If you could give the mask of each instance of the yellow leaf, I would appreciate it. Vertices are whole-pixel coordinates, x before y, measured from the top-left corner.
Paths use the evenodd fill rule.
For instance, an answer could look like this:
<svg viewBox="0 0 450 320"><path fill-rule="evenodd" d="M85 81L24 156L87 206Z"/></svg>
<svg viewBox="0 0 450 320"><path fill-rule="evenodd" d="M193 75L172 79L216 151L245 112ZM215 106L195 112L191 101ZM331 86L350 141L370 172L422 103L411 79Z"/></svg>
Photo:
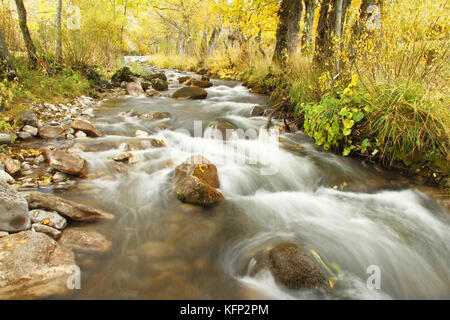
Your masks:
<svg viewBox="0 0 450 320"><path fill-rule="evenodd" d="M42 224L47 225L49 224L50 220L48 219L46 219L42 221Z"/></svg>

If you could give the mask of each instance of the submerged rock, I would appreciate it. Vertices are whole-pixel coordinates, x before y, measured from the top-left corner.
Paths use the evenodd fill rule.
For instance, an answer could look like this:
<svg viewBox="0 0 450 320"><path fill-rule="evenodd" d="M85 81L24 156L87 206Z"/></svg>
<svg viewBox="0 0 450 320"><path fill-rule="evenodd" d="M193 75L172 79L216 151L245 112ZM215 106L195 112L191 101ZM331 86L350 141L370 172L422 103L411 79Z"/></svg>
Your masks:
<svg viewBox="0 0 450 320"><path fill-rule="evenodd" d="M328 278L326 274L314 257L307 249L296 246L298 245L287 243L283 243L274 247L258 252L255 256L256 263L250 271L250 275L253 276L261 270L266 269L270 270L277 282L282 284L291 289L314 288L327 287Z"/></svg>
<svg viewBox="0 0 450 320"><path fill-rule="evenodd" d="M183 202L208 206L218 202L224 199L224 196L216 188L220 187L220 183L218 178L216 166L210 163L206 158L199 156L193 156L175 169L175 174L173 179L175 187L175 192L179 200Z"/></svg>
<svg viewBox="0 0 450 320"><path fill-rule="evenodd" d="M60 245L48 236L42 233L31 231L27 231L0 238L0 248L4 248L0 253L1 260L0 267L0 299L41 299L68 293L67 282L68 277L73 273L73 268L76 264L73 253L70 249Z"/></svg>
<svg viewBox="0 0 450 320"><path fill-rule="evenodd" d="M26 201L23 196L10 187L6 182L0 181L0 231L16 232L26 230L30 228L31 224L30 219L28 215L28 205Z"/></svg>
<svg viewBox="0 0 450 320"><path fill-rule="evenodd" d="M232 137L233 132L237 129L233 124L225 120L218 120L210 123L207 127L205 132L206 132L210 130L210 133L211 137L215 138L219 137L223 139L223 140L227 140Z"/></svg>
<svg viewBox="0 0 450 320"><path fill-rule="evenodd" d="M79 176L86 177L88 170L88 165L86 160L76 155L71 154L61 149L53 151L48 148L43 148L43 154L45 158L48 162L50 166L56 170L75 176Z"/></svg>
<svg viewBox="0 0 450 320"><path fill-rule="evenodd" d="M103 235L96 231L85 228L79 227L72 227L74 228L69 228L64 231L59 241L60 244L73 250L77 252L88 254L105 254L110 253L112 247L112 243Z"/></svg>
<svg viewBox="0 0 450 320"><path fill-rule="evenodd" d="M202 88L201 88L193 86L191 87L184 87L178 90L173 94L173 98L178 99L183 99L181 98L190 99L206 99L208 94L207 91Z"/></svg>
<svg viewBox="0 0 450 320"><path fill-rule="evenodd" d="M49 211L55 211L63 216L75 221L88 221L93 222L114 219L114 215L70 201L50 194L46 194L39 192L28 192L24 193L24 197L27 201L30 209L43 209Z"/></svg>

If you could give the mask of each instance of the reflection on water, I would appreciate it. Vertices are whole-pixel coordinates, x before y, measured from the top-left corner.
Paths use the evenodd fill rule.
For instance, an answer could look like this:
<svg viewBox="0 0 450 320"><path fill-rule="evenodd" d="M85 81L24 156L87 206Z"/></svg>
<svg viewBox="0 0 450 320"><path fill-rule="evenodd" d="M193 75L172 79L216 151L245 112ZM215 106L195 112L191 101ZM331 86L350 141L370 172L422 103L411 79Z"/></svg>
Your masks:
<svg viewBox="0 0 450 320"><path fill-rule="evenodd" d="M213 80L215 86L208 89L208 99L201 101L179 101L166 97L148 99L125 97L105 101L97 110L96 126L106 135L102 138L77 140L73 149L89 161L90 173L98 178L80 181L76 188L61 195L114 213L117 221L94 226L113 241L114 251L111 256L99 260L94 264L79 259L83 275L82 290L74 297L82 299L358 299L450 298L450 271L449 267L450 231L448 217L432 199L413 189L394 190L389 181L395 177L383 177L354 160L344 158L316 149L302 133L286 134L281 137L286 144L280 144L276 174L260 175L261 163L245 164L235 162L237 153L250 154L257 148L266 148L260 142L248 140L231 141L225 155L222 141L194 138L176 129L187 129L192 135L195 121L201 120L204 128L213 120L224 119L243 129L258 129L265 125L266 119L261 117L249 118L253 106L269 104L266 97L252 94L238 83ZM254 278L241 274L242 266L254 252L281 242L292 242L314 248L330 261L338 263L343 272L335 291L326 294L307 290L292 291L278 285L269 272L260 272ZM200 152L217 166L221 184L220 190L227 199L219 205L206 209L179 202L173 193L170 180L175 166L187 159L191 154ZM111 158L123 152L123 142L141 141L149 138L164 140L167 147L158 148L147 145L132 152L139 161L119 171ZM381 290L369 290L366 285L367 269L371 265L378 265L381 271ZM139 119L139 113L170 112L170 119L152 120ZM170 94L178 87L175 71L167 71L171 84ZM147 138L134 138L136 130L144 130L151 135ZM268 144L266 158L275 157ZM332 187L336 186L347 186L337 190Z"/></svg>

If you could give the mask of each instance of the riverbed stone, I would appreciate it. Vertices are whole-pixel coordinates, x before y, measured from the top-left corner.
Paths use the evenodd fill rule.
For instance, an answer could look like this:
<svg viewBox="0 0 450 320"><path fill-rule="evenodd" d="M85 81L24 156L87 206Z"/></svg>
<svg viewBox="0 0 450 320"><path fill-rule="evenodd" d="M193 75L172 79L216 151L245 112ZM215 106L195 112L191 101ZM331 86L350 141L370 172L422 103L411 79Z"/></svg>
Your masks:
<svg viewBox="0 0 450 320"><path fill-rule="evenodd" d="M2 153L0 153L0 161L4 164L6 172L11 175L13 175L19 172L21 168L21 166L20 161L13 159L12 159L4 154Z"/></svg>
<svg viewBox="0 0 450 320"><path fill-rule="evenodd" d="M141 84L138 82L130 82L129 84L128 82L126 86L127 94L133 96L138 96L142 94L144 94L144 90L142 88Z"/></svg>
<svg viewBox="0 0 450 320"><path fill-rule="evenodd" d="M308 249L289 243L281 243L272 248L266 249L257 253L255 256L256 263L250 271L250 275L253 276L261 270L266 269L270 270L277 282L289 288L295 290L305 288L315 289L313 288L327 287L328 278L324 270L323 270Z"/></svg>
<svg viewBox="0 0 450 320"><path fill-rule="evenodd" d="M42 150L45 158L48 162L51 168L70 175L77 176L86 177L88 170L88 165L86 160L76 155L68 153L68 152L62 149L55 150L53 151L48 148L43 148Z"/></svg>
<svg viewBox="0 0 450 320"><path fill-rule="evenodd" d="M61 237L59 241L60 244L73 250L76 252L87 254L107 254L111 252L112 247L112 243L105 236L98 232L94 230L82 227L71 227L64 230Z"/></svg>
<svg viewBox="0 0 450 320"><path fill-rule="evenodd" d="M58 240L61 236L62 232L60 230L50 227L50 226L38 223L34 223L31 227L31 230L42 233L47 235L55 240Z"/></svg>
<svg viewBox="0 0 450 320"><path fill-rule="evenodd" d="M0 169L0 181L1 181L5 182L9 184L13 184L15 181L15 179L5 171L2 169Z"/></svg>
<svg viewBox="0 0 450 320"><path fill-rule="evenodd" d="M208 94L207 91L202 88L201 88L193 86L189 87L184 87L179 89L173 94L173 98L178 99L206 99Z"/></svg>
<svg viewBox="0 0 450 320"><path fill-rule="evenodd" d="M152 86L155 90L160 91L167 91L168 89L168 82L160 79L153 79L152 81L151 79Z"/></svg>
<svg viewBox="0 0 450 320"><path fill-rule="evenodd" d="M40 138L45 139L56 139L61 137L62 139L64 136L64 129L61 125L53 126L49 125L45 125L38 129L39 130L38 134Z"/></svg>
<svg viewBox="0 0 450 320"><path fill-rule="evenodd" d="M27 110L25 110L20 113L20 118L22 122L24 125L28 125L36 128L40 128L41 126L41 124L39 120L35 114L31 111Z"/></svg>
<svg viewBox="0 0 450 320"><path fill-rule="evenodd" d="M213 130L212 131L212 137L214 138L219 137L224 140L228 140L232 136L233 132L237 129L233 124L225 120L218 120L212 122L208 124L207 129Z"/></svg>
<svg viewBox="0 0 450 320"><path fill-rule="evenodd" d="M15 232L26 230L30 228L31 224L30 219L28 215L28 205L24 197L12 188L6 183L0 180L0 231Z"/></svg>
<svg viewBox="0 0 450 320"><path fill-rule="evenodd" d="M95 127L93 124L88 121L84 120L77 119L73 121L72 121L70 125L70 127L76 131L81 131L92 137L101 137L102 135Z"/></svg>
<svg viewBox="0 0 450 320"><path fill-rule="evenodd" d="M67 225L67 220L56 212L54 210L53 212L37 209L33 210L32 210L28 213L32 223L39 223L59 230L63 230Z"/></svg>
<svg viewBox="0 0 450 320"><path fill-rule="evenodd" d="M0 145L4 145L4 144L8 145L12 143L12 137L13 139L12 135L8 134L0 134Z"/></svg>
<svg viewBox="0 0 450 320"><path fill-rule="evenodd" d="M0 253L0 299L42 299L54 296L60 296L69 293L67 282L68 277L73 273L73 269L76 264L73 253L70 249L60 245L54 240L48 236L42 233L31 231L26 231L0 238L0 248L4 248Z"/></svg>
<svg viewBox="0 0 450 320"><path fill-rule="evenodd" d="M34 137L38 135L38 128L33 126L27 125L26 125L22 128L22 132L24 132L28 133L32 136Z"/></svg>
<svg viewBox="0 0 450 320"><path fill-rule="evenodd" d="M217 173L217 168L206 159L200 156L193 156L175 169L175 174L173 179L174 185L174 190L178 199L183 202L207 206L214 204L225 199L221 192L216 189L220 186L220 184Z"/></svg>
<svg viewBox="0 0 450 320"><path fill-rule="evenodd" d="M43 209L49 211L56 211L61 215L72 220L77 221L98 222L96 221L110 220L114 219L114 215L80 204L49 194L34 191L32 192L26 192L22 194L27 201L30 209Z"/></svg>

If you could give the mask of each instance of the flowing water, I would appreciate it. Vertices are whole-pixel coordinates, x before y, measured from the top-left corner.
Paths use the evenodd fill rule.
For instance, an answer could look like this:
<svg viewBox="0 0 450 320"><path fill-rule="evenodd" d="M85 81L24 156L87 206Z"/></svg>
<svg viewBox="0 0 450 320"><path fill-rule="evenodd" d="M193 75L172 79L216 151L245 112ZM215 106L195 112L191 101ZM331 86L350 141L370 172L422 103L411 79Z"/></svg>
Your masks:
<svg viewBox="0 0 450 320"><path fill-rule="evenodd" d="M280 143L269 142L270 138L254 140L244 138L230 141L224 146L223 140L194 138L195 121L202 121L203 130L211 120L224 119L245 130L262 128L266 122L265 117L249 117L254 105L269 105L267 97L251 93L238 82L213 80L214 87L208 89L208 99L199 101L179 101L169 98L124 97L109 99L97 107L94 123L106 136L93 139L77 139L75 147L89 163L90 173L98 178L78 181L76 188L60 195L116 214L116 221L87 226L100 231L113 241L113 254L102 258L79 260L82 272L82 288L74 297L81 299L381 299L450 298L450 231L448 215L434 200L413 188L394 188L391 181L399 178L383 175L357 161L319 150L303 133L282 134ZM342 271L335 289L327 293L311 290L289 290L276 283L270 272L262 271L252 278L242 271L254 252L283 242L289 242L315 249L325 260L338 263ZM179 202L172 189L171 180L175 166L185 161L191 154L202 154L217 166L221 184L220 190L227 200L211 208L202 208ZM123 153L121 143L144 139L135 137L135 130L146 130L151 137L164 141L168 147L147 149L133 152L139 161L129 167L127 172L116 172L111 157ZM367 271L370 266L378 266L380 273L381 289L369 289L366 282L370 275ZM171 119L145 120L131 114L122 114L132 109L138 113L169 112ZM167 69L171 87L170 94L179 86L175 78L181 74ZM264 174L262 168L276 169ZM251 154L264 154L255 160Z"/></svg>

